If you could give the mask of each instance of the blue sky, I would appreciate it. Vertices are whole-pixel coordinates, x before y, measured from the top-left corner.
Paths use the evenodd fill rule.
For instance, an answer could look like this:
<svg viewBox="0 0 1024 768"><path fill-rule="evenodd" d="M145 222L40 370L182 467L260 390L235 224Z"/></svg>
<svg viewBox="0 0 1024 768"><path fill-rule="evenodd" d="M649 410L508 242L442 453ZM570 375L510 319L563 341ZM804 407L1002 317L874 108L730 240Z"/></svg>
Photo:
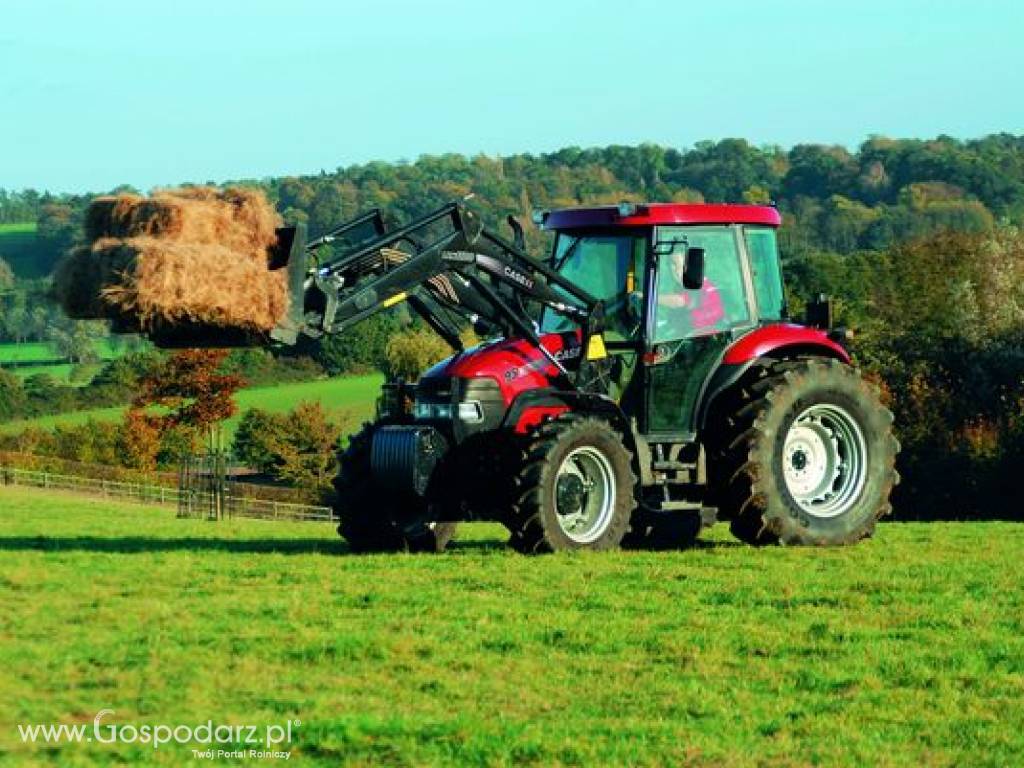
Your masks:
<svg viewBox="0 0 1024 768"><path fill-rule="evenodd" d="M967 138L994 132L1024 132L1024 3L995 1L953 2L908 0L712 2L630 0L621 2L461 2L266 0L153 3L118 0L3 0L0 11L0 187L96 192L124 182L138 187L316 172L376 159L395 161L444 152L503 154L648 141L684 148L700 140L739 136L758 144L835 143L855 147L870 134L926 138L942 133Z"/></svg>

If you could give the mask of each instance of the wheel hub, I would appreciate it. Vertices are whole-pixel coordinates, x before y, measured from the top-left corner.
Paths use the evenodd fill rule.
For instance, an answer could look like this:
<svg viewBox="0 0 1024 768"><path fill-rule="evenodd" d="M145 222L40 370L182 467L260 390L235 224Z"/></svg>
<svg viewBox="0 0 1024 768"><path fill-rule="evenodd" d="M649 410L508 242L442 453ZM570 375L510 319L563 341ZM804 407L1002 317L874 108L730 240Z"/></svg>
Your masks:
<svg viewBox="0 0 1024 768"><path fill-rule="evenodd" d="M564 458L559 468L555 486L555 509L559 525L564 533L575 542L588 543L598 539L605 531L612 520L616 497L615 479L610 462L596 447L584 446L573 450Z"/></svg>
<svg viewBox="0 0 1024 768"><path fill-rule="evenodd" d="M866 480L867 447L859 424L844 408L830 404L818 404L803 411L791 425L785 439L781 460L784 480L791 496L802 510L819 518L832 518L847 511L857 502Z"/></svg>
<svg viewBox="0 0 1024 768"><path fill-rule="evenodd" d="M565 473L558 478L557 492L557 506L559 513L564 515L578 513L584 505L587 489L583 481L578 475Z"/></svg>

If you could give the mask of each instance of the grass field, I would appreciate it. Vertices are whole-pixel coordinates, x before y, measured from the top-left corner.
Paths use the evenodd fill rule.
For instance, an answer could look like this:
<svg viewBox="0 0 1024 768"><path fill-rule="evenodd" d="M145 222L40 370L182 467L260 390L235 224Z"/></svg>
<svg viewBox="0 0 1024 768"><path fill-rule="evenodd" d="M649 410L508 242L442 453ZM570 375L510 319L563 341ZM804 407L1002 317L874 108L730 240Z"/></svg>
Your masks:
<svg viewBox="0 0 1024 768"><path fill-rule="evenodd" d="M0 344L0 369L6 370L14 375L24 379L37 374L48 374L61 383L70 383L70 375L75 366L60 362L54 349L46 343L33 342L20 344ZM107 339L96 343L96 349L101 360L111 360L120 353L111 346ZM92 373L78 382L84 384L100 370L100 365L90 366ZM10 363L20 363L15 368Z"/></svg>
<svg viewBox="0 0 1024 768"><path fill-rule="evenodd" d="M28 342L20 344L8 343L0 344L0 366L9 363L42 363L59 360L59 355L49 344L42 342ZM96 342L96 350L102 360L110 360L119 354L107 339Z"/></svg>
<svg viewBox="0 0 1024 768"><path fill-rule="evenodd" d="M61 384L75 384L79 386L85 386L101 369L101 365L92 365L88 366L89 373L81 381L71 382L70 377L76 366L71 364L60 364L58 365L38 365L20 366L16 368L9 369L10 373L22 379L26 379L37 374L44 374L50 376Z"/></svg>
<svg viewBox="0 0 1024 768"><path fill-rule="evenodd" d="M22 379L38 374L47 374L63 384L72 383L70 377L75 365L60 362L56 352L50 345L40 342L17 344L12 343L0 344L0 368ZM97 341L96 347L100 360L111 360L120 353L106 340ZM89 365L90 373L75 384L84 385L100 370L102 364ZM10 363L20 363L11 367Z"/></svg>
<svg viewBox="0 0 1024 768"><path fill-rule="evenodd" d="M25 278L35 278L44 276L46 271L39 262L34 252L37 247L36 238L36 222L24 222L22 223L0 223L0 254L10 265L18 277Z"/></svg>
<svg viewBox="0 0 1024 768"><path fill-rule="evenodd" d="M252 724L263 728L298 718L291 758L319 765L866 765L1017 765L1024 750L1024 567L1024 527L1011 524L884 524L876 538L857 547L825 551L745 548L715 529L705 545L685 552L561 555L530 559L507 552L498 526L468 525L450 553L440 556L349 556L329 524L179 521L168 511L0 487L0 750L0 763L96 765L133 760L173 766L192 758L189 745L24 744L16 724L91 724L96 711L111 708L106 724Z"/></svg>
<svg viewBox="0 0 1024 768"><path fill-rule="evenodd" d="M360 421L372 415L383 377L379 373L361 376L350 376L247 389L238 393L236 400L239 406L239 414L225 423L226 433L232 436L244 409L257 407L273 412L288 411L302 401L318 401L341 422L358 425ZM121 419L125 406L84 410L0 424L0 432L18 432L29 426L49 428L59 424L71 425L84 423L90 419L108 421Z"/></svg>

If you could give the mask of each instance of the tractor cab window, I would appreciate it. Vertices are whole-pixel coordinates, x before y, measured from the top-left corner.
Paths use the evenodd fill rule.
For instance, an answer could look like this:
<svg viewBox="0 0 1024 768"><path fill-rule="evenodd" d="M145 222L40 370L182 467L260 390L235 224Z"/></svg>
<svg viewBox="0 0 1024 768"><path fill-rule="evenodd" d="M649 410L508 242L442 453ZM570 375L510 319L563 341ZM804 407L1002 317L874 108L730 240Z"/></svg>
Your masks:
<svg viewBox="0 0 1024 768"><path fill-rule="evenodd" d="M658 241L674 241L676 245L670 253L659 257L654 319L655 323L653 341L660 342L718 333L750 322L750 316L736 234L732 227L686 227L660 227L657 236ZM695 289L685 289L682 278L687 248L703 248L705 253L705 277L703 287Z"/></svg>
<svg viewBox="0 0 1024 768"><path fill-rule="evenodd" d="M634 338L639 331L642 315L641 286L646 238L640 235L608 235L596 234L576 235L560 232L554 250L553 267L565 278L605 303L606 323L605 337L609 340L624 340ZM542 317L541 325L543 332L561 332L575 327L571 320L547 308Z"/></svg>
<svg viewBox="0 0 1024 768"><path fill-rule="evenodd" d="M758 306L758 314L762 320L778 320L783 317L785 306L782 279L775 230L769 227L746 227L744 231L746 246L749 256L755 294Z"/></svg>

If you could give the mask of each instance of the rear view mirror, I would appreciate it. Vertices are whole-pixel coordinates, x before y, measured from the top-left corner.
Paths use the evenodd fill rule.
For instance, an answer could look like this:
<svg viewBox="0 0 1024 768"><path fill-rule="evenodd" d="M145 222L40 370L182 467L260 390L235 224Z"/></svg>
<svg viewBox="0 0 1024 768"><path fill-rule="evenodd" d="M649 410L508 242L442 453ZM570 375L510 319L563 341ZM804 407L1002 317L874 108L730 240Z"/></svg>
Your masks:
<svg viewBox="0 0 1024 768"><path fill-rule="evenodd" d="M691 247L687 249L686 253L683 277L683 284L685 289L698 289L702 288L704 283L705 263L705 252L703 248L695 247Z"/></svg>

